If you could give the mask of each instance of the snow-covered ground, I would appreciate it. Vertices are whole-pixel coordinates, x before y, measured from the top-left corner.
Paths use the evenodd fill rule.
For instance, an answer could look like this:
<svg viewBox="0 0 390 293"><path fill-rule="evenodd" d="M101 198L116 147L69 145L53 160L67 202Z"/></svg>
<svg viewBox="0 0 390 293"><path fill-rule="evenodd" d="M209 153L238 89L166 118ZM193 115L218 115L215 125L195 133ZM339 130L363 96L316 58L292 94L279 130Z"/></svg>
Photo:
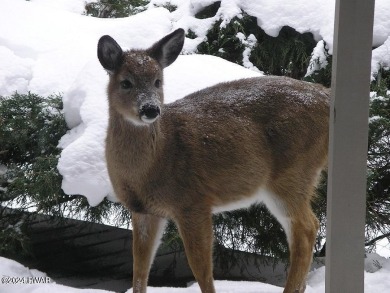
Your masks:
<svg viewBox="0 0 390 293"><path fill-rule="evenodd" d="M42 95L48 95L59 92L63 93L66 119L71 130L62 138L60 145L63 149L58 167L63 177L63 190L69 194L81 194L87 197L90 205L98 205L106 195L113 200L104 158L104 141L107 122L107 104L105 92L107 76L96 58L96 47L99 37L105 34L113 36L123 48L146 48L174 29L180 27L194 31L198 37L193 40L186 39L184 52L190 54L204 38L208 29L218 19L223 19L222 25L241 13L241 9L258 18L258 23L269 35L276 36L283 25L288 25L300 32L312 32L318 44L314 51L315 57L322 57L325 43L331 54L333 46L333 32L334 0L256 0L224 0L216 16L208 19L197 19L193 16L202 8L217 0L154 0L147 11L131 17L119 19L98 19L82 15L85 0L0 0L0 95L6 96L16 91L23 93L29 91ZM248 69L213 56L181 55L175 63L166 69L165 91L167 101L171 102L197 90L223 81L261 75L258 71ZM376 73L380 66L390 66L390 0L376 0L373 46L372 75ZM383 267L374 273L365 273L366 292L386 292L390 286L390 261L381 259ZM256 283L217 282L218 292L281 292L282 288ZM0 292L79 292L56 284L10 285L0 284ZM38 272L26 268L12 261L1 258L0 263L0 276L43 276ZM308 292L324 292L324 268L310 274ZM200 292L194 285L187 289L152 289L148 292ZM173 14L163 8L154 8L169 1L179 7ZM103 292L95 290L85 290L81 292ZM246 42L254 41L248 38Z"/></svg>
<svg viewBox="0 0 390 293"><path fill-rule="evenodd" d="M33 269L31 270L12 260L0 257L0 277L2 278L0 284L0 292L5 293L50 293L54 292L59 293L99 293L111 291L92 289L77 289L68 287L54 283L46 274ZM390 259L386 259L375 254L369 254L365 260L365 287L364 292L367 293L389 292L390 284ZM216 281L216 291L219 293L255 293L259 292L268 293L281 293L284 288L258 282L236 281ZM321 293L325 292L325 267L322 267L309 274L306 293ZM196 283L186 288L158 288L148 287L148 293L200 293L199 287ZM131 288L126 292L131 293Z"/></svg>

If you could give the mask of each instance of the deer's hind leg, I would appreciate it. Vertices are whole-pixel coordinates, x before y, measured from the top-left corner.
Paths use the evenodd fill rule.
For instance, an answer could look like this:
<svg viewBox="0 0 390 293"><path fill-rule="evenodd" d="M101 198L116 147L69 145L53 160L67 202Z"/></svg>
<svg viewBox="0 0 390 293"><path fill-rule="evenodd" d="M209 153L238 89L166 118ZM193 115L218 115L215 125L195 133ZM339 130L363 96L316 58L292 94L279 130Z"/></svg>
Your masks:
<svg viewBox="0 0 390 293"><path fill-rule="evenodd" d="M146 292L148 277L151 265L153 261L155 253L157 249L166 224L166 220L162 218L151 215L135 213L132 213L133 235L133 293L144 293Z"/></svg>
<svg viewBox="0 0 390 293"><path fill-rule="evenodd" d="M313 255L313 249L319 225L317 219L314 215L309 205L307 206L302 206L302 211L300 215L292 217L291 226L291 238L289 243L290 257L290 268L284 292L287 293L291 292L298 293L302 293L305 291L306 283L306 278L311 266Z"/></svg>
<svg viewBox="0 0 390 293"><path fill-rule="evenodd" d="M283 189L283 197L271 194L266 198L265 203L270 211L277 219L282 226L286 234L289 246L290 258L290 266L284 293L304 293L306 285L306 278L312 262L313 253L313 249L319 225L317 219L311 209L311 197L314 188L291 188L289 189Z"/></svg>

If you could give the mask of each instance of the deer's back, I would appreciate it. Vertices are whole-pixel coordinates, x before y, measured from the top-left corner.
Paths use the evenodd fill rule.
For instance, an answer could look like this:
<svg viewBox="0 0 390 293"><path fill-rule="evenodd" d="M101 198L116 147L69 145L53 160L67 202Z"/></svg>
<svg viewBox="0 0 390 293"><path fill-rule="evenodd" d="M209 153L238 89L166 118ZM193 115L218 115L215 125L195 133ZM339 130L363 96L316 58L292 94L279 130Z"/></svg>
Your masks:
<svg viewBox="0 0 390 293"><path fill-rule="evenodd" d="M179 186L187 186L201 194L209 194L217 205L220 196L232 198L252 193L262 185L265 185L287 170L292 168L299 172L308 166L314 166L312 172L321 168L325 161L327 153L328 131L329 91L322 86L282 77L261 77L235 81L221 84L199 91L164 107L161 121L172 157L167 158L167 165L173 164L172 168L176 171Z"/></svg>

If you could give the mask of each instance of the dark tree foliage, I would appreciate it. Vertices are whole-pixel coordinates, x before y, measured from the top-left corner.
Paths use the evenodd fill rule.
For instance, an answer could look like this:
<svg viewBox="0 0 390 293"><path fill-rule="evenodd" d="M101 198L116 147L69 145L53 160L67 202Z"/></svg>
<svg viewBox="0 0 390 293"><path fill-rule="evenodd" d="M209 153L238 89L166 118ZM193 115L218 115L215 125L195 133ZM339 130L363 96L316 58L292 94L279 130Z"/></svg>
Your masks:
<svg viewBox="0 0 390 293"><path fill-rule="evenodd" d="M96 2L90 2L86 3L85 8L85 14L95 17L102 18L118 18L127 17L141 12L147 9L146 5L151 1L147 0L100 0ZM168 2L160 6L165 8L171 12L175 11L178 8Z"/></svg>
<svg viewBox="0 0 390 293"><path fill-rule="evenodd" d="M0 97L0 165L1 169L0 180L0 254L26 250L28 242L25 235L26 224L29 222L28 215L22 211L34 211L59 217L75 215L83 219L99 222L114 211L120 212L122 208L106 200L96 207L90 207L86 199L80 196L71 196L64 194L61 188L62 177L57 170L58 159L61 151L57 146L60 139L66 133L67 128L62 111L62 97L57 95L47 97L43 97L30 93L21 95L17 93L9 97ZM12 207L14 212L10 214L6 207Z"/></svg>
<svg viewBox="0 0 390 293"><path fill-rule="evenodd" d="M85 14L95 17L102 18L118 18L127 17L136 14L145 10L145 5L150 2L146 0L98 0L100 1L86 3L85 8Z"/></svg>
<svg viewBox="0 0 390 293"><path fill-rule="evenodd" d="M0 233L1 245L0 250L7 250L18 245L9 245L16 241L21 243L24 238L22 213L7 215L3 207L8 206L18 206L19 210L27 209L35 204L39 211L45 211L58 212L57 205L53 206L53 202L60 202L68 199L61 191L61 177L58 173L56 166L60 152L57 148L58 141L67 130L66 124L61 113L62 101L60 96L53 96L46 98L33 94L21 95L16 93L10 97L0 97L0 164L7 169L0 177L1 188L0 193L0 221L0 226L5 227Z"/></svg>
<svg viewBox="0 0 390 293"><path fill-rule="evenodd" d="M60 154L57 148L58 141L67 130L66 124L61 113L62 101L60 96L51 96L46 99L37 95L32 94L22 95L17 93L11 97L0 97L0 139L1 143L0 150L1 160L3 164L16 163L23 163L37 157L50 153Z"/></svg>
<svg viewBox="0 0 390 293"><path fill-rule="evenodd" d="M236 63L241 65L242 61L242 54L245 48L245 47L237 37L237 33L243 31L243 26L235 17L231 23L221 30L220 25L223 21L218 21L209 31L207 35L207 41L203 42L199 44L197 49L197 53L217 56Z"/></svg>
<svg viewBox="0 0 390 293"><path fill-rule="evenodd" d="M368 151L367 190L366 239L366 246L372 249L376 241L386 237L390 240L390 91L390 69L385 70L381 69L372 85L372 90L377 93L371 98L370 105L370 117L369 130Z"/></svg>
<svg viewBox="0 0 390 293"><path fill-rule="evenodd" d="M257 39L257 43L252 49L250 56L250 60L255 66L266 74L287 76L299 79L303 78L306 73L312 51L316 44L311 33L300 34L292 28L284 26L277 37L272 37L266 34L257 24L257 19L242 11L242 17L236 17L232 19L230 23L221 28L222 20L216 22L208 32L206 41L201 43L198 47L198 53L214 55L242 65L242 54L246 47L237 36L237 33L241 33L246 37L252 34ZM202 18L214 16L219 8L219 2L216 2L197 14Z"/></svg>
<svg viewBox="0 0 390 293"><path fill-rule="evenodd" d="M365 233L366 237L366 251L374 251L376 242L384 238L390 239L390 94L389 90L390 86L390 71L381 69L378 74L375 81L371 84L371 88L373 95L370 100L370 112L367 161L367 180L366 225ZM327 174L325 171L317 190L317 197L313 204L315 212L321 224L317 239L316 254L319 256L324 256L325 252L324 246L320 243L326 238L326 200L327 190L326 180Z"/></svg>
<svg viewBox="0 0 390 293"><path fill-rule="evenodd" d="M326 66L314 72L310 75L303 78L303 80L311 82L318 83L322 84L327 87L331 87L331 83L332 65L332 55L329 54L327 49L325 49L325 54L327 63ZM315 60L316 63L319 64L319 60Z"/></svg>

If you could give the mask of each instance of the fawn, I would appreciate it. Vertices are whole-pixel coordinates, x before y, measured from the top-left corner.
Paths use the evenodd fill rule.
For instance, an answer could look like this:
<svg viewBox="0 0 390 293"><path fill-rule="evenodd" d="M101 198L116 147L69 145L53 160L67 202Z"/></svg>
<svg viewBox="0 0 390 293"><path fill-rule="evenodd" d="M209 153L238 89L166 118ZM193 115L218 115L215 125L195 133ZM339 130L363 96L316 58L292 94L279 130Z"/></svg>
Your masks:
<svg viewBox="0 0 390 293"><path fill-rule="evenodd" d="M185 37L183 29L177 29L157 42L147 50L130 50L124 52L114 39L106 35L98 41L98 59L109 74L108 92L109 112L109 122L106 141L106 156L108 172L115 192L122 204L132 212L133 236L133 293L146 292L149 271L167 220L172 219L176 224L183 241L189 264L203 293L215 293L212 272L212 245L213 241L212 218L213 213L247 207L255 203L263 202L281 224L286 234L290 252L290 267L284 293L304 292L307 273L311 264L313 248L318 228L318 221L312 211L311 202L320 172L326 166L328 142L329 90L321 86L284 77L263 77L244 79L223 83L198 91L170 104L164 104L163 83L163 69L175 61L182 49Z"/></svg>

